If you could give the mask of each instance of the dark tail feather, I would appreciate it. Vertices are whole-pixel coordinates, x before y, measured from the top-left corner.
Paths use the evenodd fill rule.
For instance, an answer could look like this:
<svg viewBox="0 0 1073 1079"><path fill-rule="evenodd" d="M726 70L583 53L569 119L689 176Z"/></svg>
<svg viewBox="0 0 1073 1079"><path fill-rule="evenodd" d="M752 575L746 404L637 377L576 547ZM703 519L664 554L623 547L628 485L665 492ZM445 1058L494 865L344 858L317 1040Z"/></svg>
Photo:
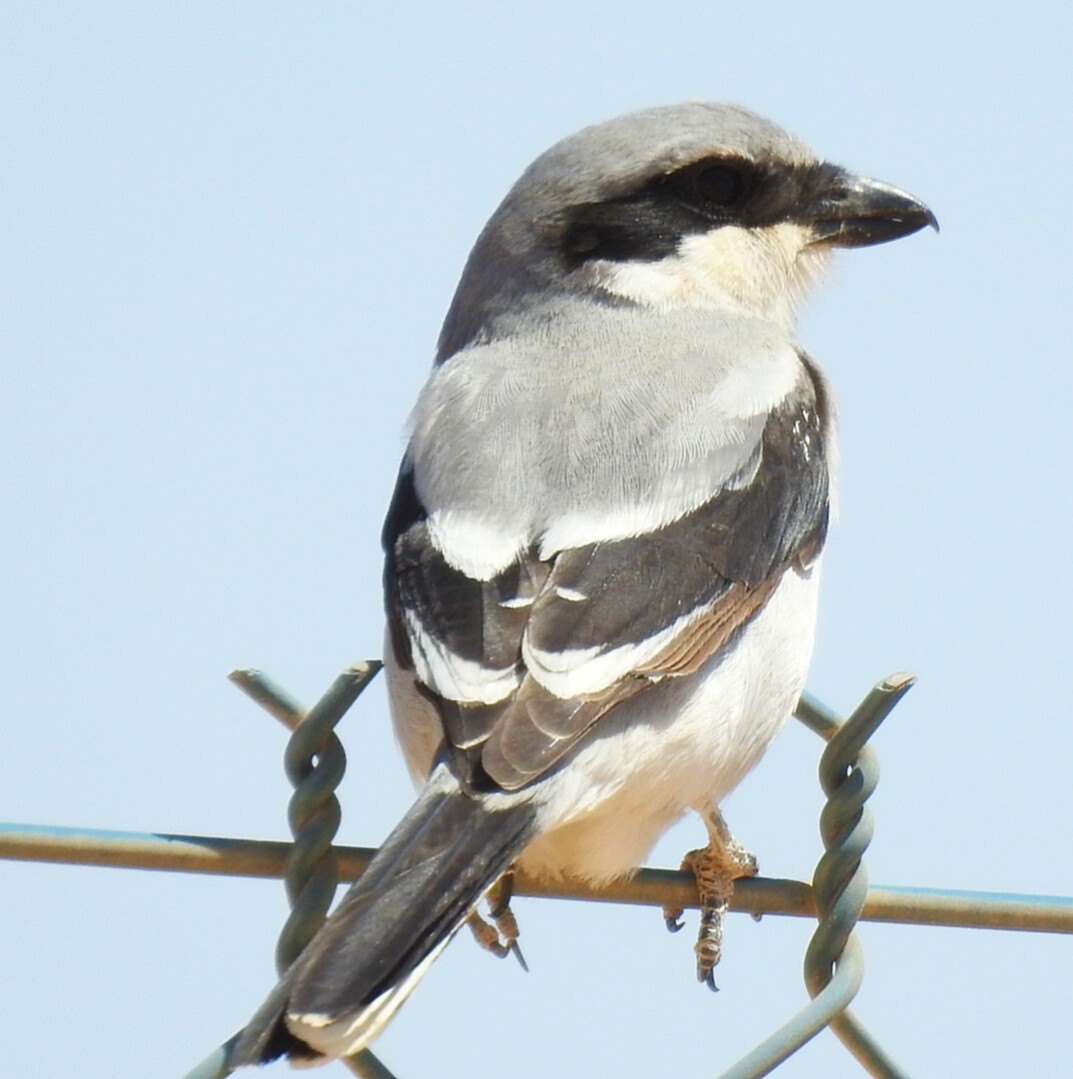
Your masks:
<svg viewBox="0 0 1073 1079"><path fill-rule="evenodd" d="M231 1067L267 1062L284 1054L297 1060L350 1054L370 1042L410 992L427 966L467 917L489 886L505 871L531 836L536 809L527 802L492 811L479 798L463 793L445 770L436 771L423 793L244 1030L230 1058Z"/></svg>

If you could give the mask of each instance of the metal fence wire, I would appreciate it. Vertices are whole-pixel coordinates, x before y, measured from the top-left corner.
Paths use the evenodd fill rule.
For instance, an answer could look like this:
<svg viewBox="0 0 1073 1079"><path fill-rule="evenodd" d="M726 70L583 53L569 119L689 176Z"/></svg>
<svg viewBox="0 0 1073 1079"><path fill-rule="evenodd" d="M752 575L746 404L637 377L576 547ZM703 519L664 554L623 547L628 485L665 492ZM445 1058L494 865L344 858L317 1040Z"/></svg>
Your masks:
<svg viewBox="0 0 1073 1079"><path fill-rule="evenodd" d="M722 1072L719 1079L758 1079L771 1071L827 1026L870 1075L884 1079L908 1078L848 1008L863 980L863 952L853 929L860 920L1073 934L1073 898L910 888L869 888L863 858L874 829L866 803L878 781L878 760L868 741L913 683L912 675L897 674L878 683L845 721L806 693L799 702L795 717L826 741L818 772L827 801L819 818L824 850L810 883L757 877L736 882L731 909L752 913L815 917L818 922L804 958L804 980L810 1002L743 1058ZM345 771L345 754L334 728L381 667L369 660L347 668L313 707L307 710L258 670L235 670L230 679L292 732L283 761L294 791L287 810L293 843L163 834L126 833L0 824L0 858L284 879L291 910L277 943L276 964L282 974L324 921L340 880L354 880L376 851L332 845L340 823L340 805L334 793ZM630 878L596 888L578 883L548 887L518 872L514 886L516 894L671 907L698 907L694 878L683 872L643 868ZM228 1063L236 1033L187 1073L182 1079L222 1079L232 1073ZM392 1072L368 1049L344 1061L354 1074L371 1079L394 1079Z"/></svg>

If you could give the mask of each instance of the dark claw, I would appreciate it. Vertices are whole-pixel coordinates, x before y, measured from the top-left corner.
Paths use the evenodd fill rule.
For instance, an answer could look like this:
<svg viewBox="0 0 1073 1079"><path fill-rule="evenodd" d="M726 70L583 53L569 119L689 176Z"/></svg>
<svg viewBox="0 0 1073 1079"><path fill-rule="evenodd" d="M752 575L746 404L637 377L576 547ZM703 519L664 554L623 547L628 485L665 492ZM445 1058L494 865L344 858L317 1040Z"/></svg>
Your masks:
<svg viewBox="0 0 1073 1079"><path fill-rule="evenodd" d="M698 972L698 979L704 984L713 992L717 993L720 991L714 979L714 970L709 970L706 974L702 975Z"/></svg>
<svg viewBox="0 0 1073 1079"><path fill-rule="evenodd" d="M529 971L528 965L516 940L509 945L509 951L514 954L517 960L524 972L528 973Z"/></svg>
<svg viewBox="0 0 1073 1079"><path fill-rule="evenodd" d="M668 931L672 933L677 933L684 927L684 923L679 915L670 915L665 917L665 925Z"/></svg>

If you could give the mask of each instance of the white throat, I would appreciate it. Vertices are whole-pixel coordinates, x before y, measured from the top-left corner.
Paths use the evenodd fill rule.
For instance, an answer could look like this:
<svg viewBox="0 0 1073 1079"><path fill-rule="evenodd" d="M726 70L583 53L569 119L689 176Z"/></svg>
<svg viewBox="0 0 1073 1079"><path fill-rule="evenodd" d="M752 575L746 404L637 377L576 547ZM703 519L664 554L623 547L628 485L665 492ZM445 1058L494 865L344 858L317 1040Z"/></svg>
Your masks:
<svg viewBox="0 0 1073 1079"><path fill-rule="evenodd" d="M828 249L808 246L811 236L807 226L785 222L762 228L748 229L736 226L726 226L682 239L675 253L653 262L597 262L591 266L592 283L605 291L648 307L682 306L732 309L793 327L800 303L828 264Z"/></svg>

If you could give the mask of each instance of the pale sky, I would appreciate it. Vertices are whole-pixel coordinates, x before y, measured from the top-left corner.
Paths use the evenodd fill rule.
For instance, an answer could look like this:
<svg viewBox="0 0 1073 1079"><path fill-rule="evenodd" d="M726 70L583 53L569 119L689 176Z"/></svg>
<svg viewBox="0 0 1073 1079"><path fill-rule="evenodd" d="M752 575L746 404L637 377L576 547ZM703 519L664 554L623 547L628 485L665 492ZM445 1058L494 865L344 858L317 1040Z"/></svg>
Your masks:
<svg viewBox="0 0 1073 1079"><path fill-rule="evenodd" d="M470 244L508 186L536 154L577 127L635 108L693 98L740 101L780 122L830 159L909 190L932 206L944 231L845 254L802 318L801 338L833 381L841 412L841 510L828 547L812 692L845 712L883 675L909 668L920 680L874 741L882 766L868 870L877 883L1073 895L1073 740L1068 713L1071 493L1070 210L1073 15L1061 4L754 4L458 4L9 2L0 9L3 284L0 294L0 646L3 656L0 816L25 823L285 839L284 731L225 681L230 668L257 665L310 704L350 660L380 654L379 530L404 442L405 423ZM481 1073L511 1076L717 1076L806 1000L800 973L810 923L731 916L716 997L693 982L692 930L668 936L657 910L525 899L516 902L530 974L456 940L376 1048L399 1079ZM5 1074L22 1077L180 1076L246 1020L274 981L273 948L287 908L280 882L0 862ZM1065 1074L1073 942L1056 936L863 925L867 973L854 1010L911 1076ZM809 878L819 854L818 739L793 725L724 808L768 876ZM412 798L377 685L341 725L350 758L340 841L375 846ZM864 1074L827 1033L775 1073L784 1078ZM651 863L671 867L704 833L688 819L659 844Z"/></svg>

